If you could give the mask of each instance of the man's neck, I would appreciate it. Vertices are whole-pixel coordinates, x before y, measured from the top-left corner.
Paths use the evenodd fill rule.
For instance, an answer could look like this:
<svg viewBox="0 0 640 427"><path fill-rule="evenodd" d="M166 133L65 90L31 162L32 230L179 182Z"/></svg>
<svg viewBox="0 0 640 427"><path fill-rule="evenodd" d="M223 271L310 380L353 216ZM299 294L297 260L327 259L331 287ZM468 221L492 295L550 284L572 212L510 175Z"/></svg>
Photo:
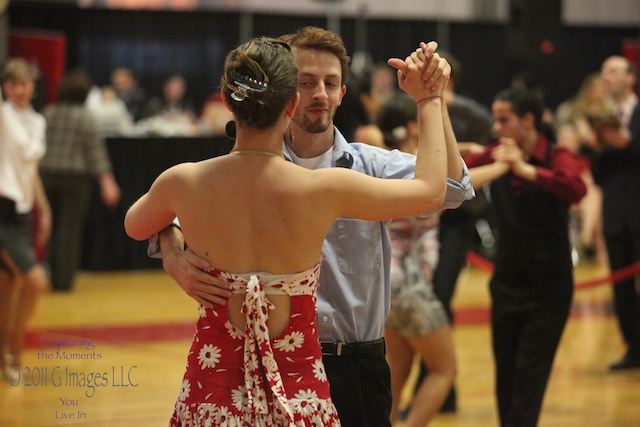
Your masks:
<svg viewBox="0 0 640 427"><path fill-rule="evenodd" d="M629 97L630 97L634 96L634 92L631 90L626 90L615 96L614 97L614 101L617 107L621 107L628 101Z"/></svg>
<svg viewBox="0 0 640 427"><path fill-rule="evenodd" d="M529 160L534 149L535 148L539 138L539 133L536 131L531 131L527 136L521 147L523 154L525 160Z"/></svg>
<svg viewBox="0 0 640 427"><path fill-rule="evenodd" d="M334 129L331 125L327 130L322 133L309 133L304 131L299 127L292 124L293 130L293 136L290 131L285 133L285 141L290 150L292 150L299 158L311 158L316 157L326 152L334 143Z"/></svg>

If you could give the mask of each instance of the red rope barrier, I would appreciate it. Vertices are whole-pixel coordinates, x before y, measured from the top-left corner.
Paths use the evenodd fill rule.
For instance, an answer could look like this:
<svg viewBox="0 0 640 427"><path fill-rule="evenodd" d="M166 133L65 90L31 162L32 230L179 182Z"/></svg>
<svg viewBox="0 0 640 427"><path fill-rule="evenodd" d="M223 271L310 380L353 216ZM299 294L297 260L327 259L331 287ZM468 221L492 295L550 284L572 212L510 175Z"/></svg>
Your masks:
<svg viewBox="0 0 640 427"><path fill-rule="evenodd" d="M636 261L636 262L628 266L613 272L608 276L581 282L574 285L576 289L584 289L598 286L602 284L616 282L620 280L625 279L634 275L640 273L640 261ZM494 266L492 262L474 252L467 252L467 259L471 264L480 269L489 273L493 273L494 269Z"/></svg>

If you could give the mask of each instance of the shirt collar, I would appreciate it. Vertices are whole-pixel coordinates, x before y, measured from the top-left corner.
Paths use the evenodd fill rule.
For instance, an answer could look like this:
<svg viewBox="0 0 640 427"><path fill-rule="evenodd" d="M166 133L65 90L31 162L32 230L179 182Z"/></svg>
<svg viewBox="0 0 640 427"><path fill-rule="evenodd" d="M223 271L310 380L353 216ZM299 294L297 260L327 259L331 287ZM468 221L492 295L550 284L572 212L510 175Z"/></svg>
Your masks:
<svg viewBox="0 0 640 427"><path fill-rule="evenodd" d="M351 151L351 147L344 137L334 125L334 144L332 150L332 162L331 166L334 167L352 168L354 161L354 157ZM292 154L289 148L283 140L283 153L286 160L293 162Z"/></svg>
<svg viewBox="0 0 640 427"><path fill-rule="evenodd" d="M628 126L632 115L635 108L638 102L638 97L635 93L631 93L618 107L621 115L620 120L624 126Z"/></svg>
<svg viewBox="0 0 640 427"><path fill-rule="evenodd" d="M334 167L341 167L351 169L353 165L354 161L354 157L351 151L351 148L348 142L334 125L334 135L333 158L332 163Z"/></svg>
<svg viewBox="0 0 640 427"><path fill-rule="evenodd" d="M540 163L544 163L548 149L549 141L544 134L540 133L539 132L537 141L535 146L531 153L531 158L536 160Z"/></svg>

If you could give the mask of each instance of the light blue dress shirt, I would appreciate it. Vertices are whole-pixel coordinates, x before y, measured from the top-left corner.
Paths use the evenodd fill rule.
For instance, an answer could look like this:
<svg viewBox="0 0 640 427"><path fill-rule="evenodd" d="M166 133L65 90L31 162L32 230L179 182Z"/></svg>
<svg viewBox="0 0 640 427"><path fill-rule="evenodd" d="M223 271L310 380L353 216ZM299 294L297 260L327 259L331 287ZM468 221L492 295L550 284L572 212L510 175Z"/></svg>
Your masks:
<svg viewBox="0 0 640 427"><path fill-rule="evenodd" d="M340 217L332 226L323 245L320 284L317 293L318 327L320 339L324 341L359 342L376 340L382 338L385 320L390 308L390 288L389 277L391 245L387 227L388 221L372 222ZM348 143L342 134L334 126L335 136L331 164L326 164L321 167L345 167L377 178L413 179L415 167L415 156L395 150L390 151L360 143ZM444 209L458 207L463 201L475 197L467 167L463 161L464 173L461 183L448 179L446 197L442 206L424 215L432 214ZM283 149L287 159L293 159L287 146Z"/></svg>

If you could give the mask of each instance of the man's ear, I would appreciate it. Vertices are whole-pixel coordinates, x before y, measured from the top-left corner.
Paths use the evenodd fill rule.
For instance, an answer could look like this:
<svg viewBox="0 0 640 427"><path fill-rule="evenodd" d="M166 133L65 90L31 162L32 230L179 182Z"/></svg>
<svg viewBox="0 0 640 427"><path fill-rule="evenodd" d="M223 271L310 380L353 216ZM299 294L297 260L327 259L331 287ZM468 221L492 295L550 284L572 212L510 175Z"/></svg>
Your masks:
<svg viewBox="0 0 640 427"><path fill-rule="evenodd" d="M533 113L532 112L528 112L521 116L520 120L529 128L535 128L535 117Z"/></svg>
<svg viewBox="0 0 640 427"><path fill-rule="evenodd" d="M338 104L336 105L340 106L342 102L342 100L346 93L347 87L346 89L346 85L342 85L341 88L341 93L338 102Z"/></svg>

